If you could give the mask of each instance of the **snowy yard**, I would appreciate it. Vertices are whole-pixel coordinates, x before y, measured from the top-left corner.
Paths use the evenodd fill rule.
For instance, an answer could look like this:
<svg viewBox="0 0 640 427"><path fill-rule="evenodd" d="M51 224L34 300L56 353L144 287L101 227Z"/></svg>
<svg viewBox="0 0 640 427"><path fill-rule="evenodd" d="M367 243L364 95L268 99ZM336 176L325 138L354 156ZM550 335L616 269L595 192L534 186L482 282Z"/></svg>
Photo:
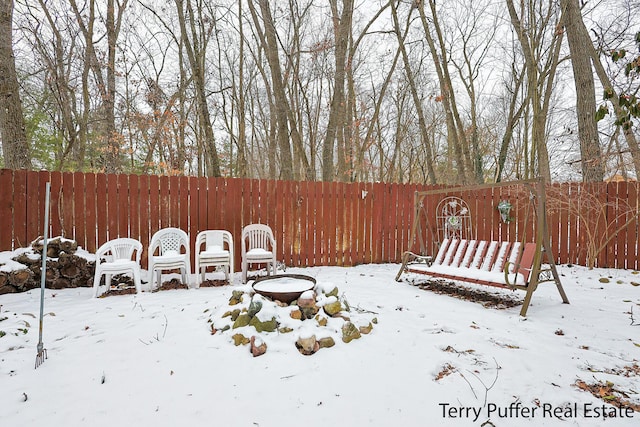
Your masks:
<svg viewBox="0 0 640 427"><path fill-rule="evenodd" d="M336 345L305 357L291 344L297 334L263 333L269 350L262 356L253 358L247 346L234 346L231 330L211 334L211 322L216 323L239 285L91 298L91 288L45 290L44 340L49 358L35 370L40 289L0 297L0 385L0 418L2 426L240 426L374 426L481 425L638 426L640 416L640 274L630 271L558 266L571 305L562 304L554 284L543 283L533 297L527 319L518 316L519 308L497 309L435 293L393 280L399 265L291 269L286 272L312 275L325 289L336 285L350 306L352 315L377 319L372 332L347 344L336 335ZM617 409L604 400L625 402L636 409ZM524 292L499 291L522 299Z"/></svg>

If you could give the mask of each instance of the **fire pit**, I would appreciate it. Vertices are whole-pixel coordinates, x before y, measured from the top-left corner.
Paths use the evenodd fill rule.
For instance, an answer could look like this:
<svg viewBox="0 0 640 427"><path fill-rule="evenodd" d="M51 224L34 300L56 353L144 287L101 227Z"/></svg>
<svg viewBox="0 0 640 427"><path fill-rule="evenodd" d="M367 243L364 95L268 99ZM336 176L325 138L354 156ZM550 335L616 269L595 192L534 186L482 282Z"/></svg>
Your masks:
<svg viewBox="0 0 640 427"><path fill-rule="evenodd" d="M257 278L254 282L252 286L255 292L272 299L286 303L290 303L298 298L302 293L315 287L316 282L315 278L309 276L297 274L276 274L278 275L265 276Z"/></svg>

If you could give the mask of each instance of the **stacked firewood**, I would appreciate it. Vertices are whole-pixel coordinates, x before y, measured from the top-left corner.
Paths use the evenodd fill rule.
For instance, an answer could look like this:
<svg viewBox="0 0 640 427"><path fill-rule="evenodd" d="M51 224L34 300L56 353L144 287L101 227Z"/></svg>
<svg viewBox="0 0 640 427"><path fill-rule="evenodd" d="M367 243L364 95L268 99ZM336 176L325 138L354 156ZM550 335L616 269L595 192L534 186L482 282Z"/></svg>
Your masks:
<svg viewBox="0 0 640 427"><path fill-rule="evenodd" d="M92 287L95 268L95 263L75 254L78 247L77 242L60 237L55 237L47 241L47 263L45 281L45 286L50 289L59 289L77 287ZM41 286L42 255L44 243L43 237L39 237L31 243L30 249L13 258L15 262L22 264L25 268L14 268L4 272L0 264L0 294L22 292Z"/></svg>

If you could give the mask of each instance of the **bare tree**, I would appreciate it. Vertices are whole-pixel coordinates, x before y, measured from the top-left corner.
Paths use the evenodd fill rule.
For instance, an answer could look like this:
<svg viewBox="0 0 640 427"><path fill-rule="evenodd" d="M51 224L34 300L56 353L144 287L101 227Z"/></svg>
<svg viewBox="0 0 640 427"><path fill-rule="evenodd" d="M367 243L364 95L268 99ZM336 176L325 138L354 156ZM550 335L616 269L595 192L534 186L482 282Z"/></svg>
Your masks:
<svg viewBox="0 0 640 427"><path fill-rule="evenodd" d="M583 21L578 0L562 0L561 3L564 10L563 14L564 18L563 22L567 33L567 38L570 50L577 99L576 110L578 121L578 135L580 143L582 173L584 182L601 182L604 177L604 167L600 145L596 117L596 106L594 76L589 53L593 50L593 45Z"/></svg>
<svg viewBox="0 0 640 427"><path fill-rule="evenodd" d="M339 124L339 120L344 120L345 116L345 71L349 42L351 31L351 25L353 10L353 0L343 0L342 5L342 11L338 12L337 0L330 1L334 25L335 55L335 72L334 89L325 139L322 152L322 179L329 182L335 178L334 165L334 150L336 135Z"/></svg>
<svg viewBox="0 0 640 427"><path fill-rule="evenodd" d="M441 92L438 99L441 100L446 115L447 135L447 140L454 153L457 170L457 181L464 184L469 182L469 175L471 159L457 107L454 88L448 68L448 55L436 9L435 0L429 0L431 26L424 9L424 2L419 2L418 7L425 35L431 52L439 82ZM435 37L431 34L433 29Z"/></svg>
<svg viewBox="0 0 640 427"><path fill-rule="evenodd" d="M100 121L102 125L99 134L103 144L101 148L103 152L102 167L106 172L115 173L121 171L122 166L121 155L122 135L117 132L115 116L116 80L116 46L121 26L123 13L127 6L128 0L119 1L113 0L108 0L106 8L106 18L97 17L98 11L95 0L91 0L81 9L75 0L68 0L76 18L85 42L85 63L87 67L86 72L90 70L96 81L96 86L100 94L101 108ZM106 63L101 60L103 53L97 53L95 26L97 22L105 22L105 29L107 41ZM85 93L85 101L90 101Z"/></svg>
<svg viewBox="0 0 640 427"><path fill-rule="evenodd" d="M180 28L181 40L185 49L187 58L191 68L193 84L197 102L197 109L199 121L204 137L206 152L207 176L221 176L220 165L207 99L205 69L205 56L209 37L215 29L215 19L204 10L204 4L197 0L195 9L191 0L175 0Z"/></svg>
<svg viewBox="0 0 640 427"><path fill-rule="evenodd" d="M31 161L24 120L13 51L13 0L0 0L0 7L0 134L2 143L4 162L5 167L15 169L31 169Z"/></svg>
<svg viewBox="0 0 640 427"><path fill-rule="evenodd" d="M280 63L276 27L271 12L271 7L268 0L260 0L259 5L261 14L260 18L252 2L249 3L251 14L261 43L266 53L271 76L271 81L274 99L275 115L277 125L276 134L280 157L280 178L287 180L293 179L293 160L291 146L289 139L289 132L291 128L289 126L289 118L290 108L286 93L281 64Z"/></svg>
<svg viewBox="0 0 640 427"><path fill-rule="evenodd" d="M559 60L560 50L563 32L559 26L561 20L552 1L545 3L535 4L524 2L520 2L520 15L516 9L513 0L506 0L511 22L518 39L524 60L527 77L527 102L531 107L532 114L531 121L531 158L532 168L526 171L521 177L526 178L535 174L550 182L551 175L547 145L546 130L547 119L554 81Z"/></svg>
<svg viewBox="0 0 640 427"><path fill-rule="evenodd" d="M428 179L432 184L436 184L436 177L434 168L432 155L433 151L431 142L428 134L424 111L422 105L422 100L418 93L417 85L411 68L409 56L405 44L405 39L410 27L413 6L410 10L406 20L406 24L403 35L401 32L397 10L397 5L393 1L391 9L395 32L397 36L399 49L402 55L405 73L418 118L418 122L421 136L421 141L426 154L426 163L428 174Z"/></svg>

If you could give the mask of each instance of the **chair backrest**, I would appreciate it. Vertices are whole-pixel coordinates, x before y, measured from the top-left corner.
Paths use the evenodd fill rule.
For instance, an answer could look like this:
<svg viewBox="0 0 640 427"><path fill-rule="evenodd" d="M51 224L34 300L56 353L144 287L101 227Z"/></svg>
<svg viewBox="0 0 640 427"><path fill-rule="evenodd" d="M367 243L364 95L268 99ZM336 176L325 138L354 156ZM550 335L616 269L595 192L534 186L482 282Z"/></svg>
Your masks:
<svg viewBox="0 0 640 427"><path fill-rule="evenodd" d="M269 226L262 224L249 224L243 228L242 235L242 252L243 254L252 249L259 248L275 252L276 246L274 235L272 230Z"/></svg>
<svg viewBox="0 0 640 427"><path fill-rule="evenodd" d="M160 229L153 235L149 247L149 255L153 256L156 249L159 249L159 255L163 255L170 251L174 251L178 253L182 253L182 248L184 247L186 253L189 253L189 238L186 232L177 228L170 227L168 228Z"/></svg>
<svg viewBox="0 0 640 427"><path fill-rule="evenodd" d="M226 243L228 251L233 251L233 239L231 233L225 230L206 230L199 233L196 238L195 246L196 254L199 254L202 250L202 245L205 245L204 249L205 251L213 247L218 247L224 251Z"/></svg>
<svg viewBox="0 0 640 427"><path fill-rule="evenodd" d="M116 238L118 239L111 240L102 245L96 252L96 260L99 264L103 258L110 262L118 260L132 260L135 251L135 259L139 264L142 250L142 244L137 240L130 238Z"/></svg>

